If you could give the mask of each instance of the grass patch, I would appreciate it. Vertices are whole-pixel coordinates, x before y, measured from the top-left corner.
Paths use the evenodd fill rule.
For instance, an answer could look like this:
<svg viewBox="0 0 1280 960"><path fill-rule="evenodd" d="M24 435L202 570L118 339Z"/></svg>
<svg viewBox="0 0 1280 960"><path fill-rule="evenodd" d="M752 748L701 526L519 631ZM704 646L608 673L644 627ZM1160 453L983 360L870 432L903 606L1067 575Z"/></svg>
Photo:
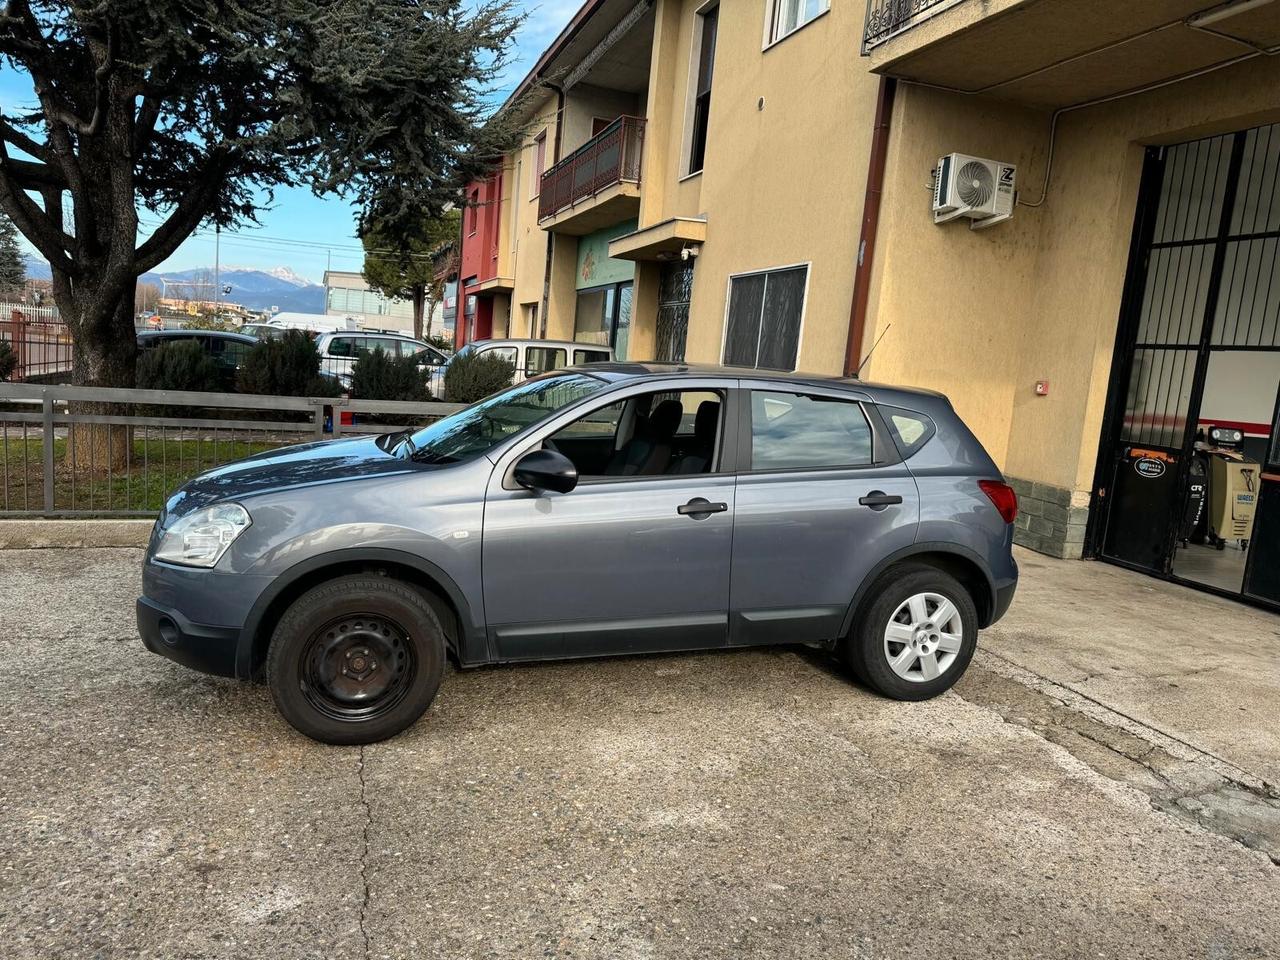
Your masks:
<svg viewBox="0 0 1280 960"><path fill-rule="evenodd" d="M234 437L178 438L142 435L138 430L134 436L128 468L110 472L77 456L74 464L67 456L67 440L63 436L54 440L54 509L101 512L129 511L143 513L158 512L169 495L187 480L214 467L258 453L306 440L298 436L276 439L243 439ZM0 442L0 511L44 511L44 477L42 439L38 436L12 437L12 426L9 437Z"/></svg>

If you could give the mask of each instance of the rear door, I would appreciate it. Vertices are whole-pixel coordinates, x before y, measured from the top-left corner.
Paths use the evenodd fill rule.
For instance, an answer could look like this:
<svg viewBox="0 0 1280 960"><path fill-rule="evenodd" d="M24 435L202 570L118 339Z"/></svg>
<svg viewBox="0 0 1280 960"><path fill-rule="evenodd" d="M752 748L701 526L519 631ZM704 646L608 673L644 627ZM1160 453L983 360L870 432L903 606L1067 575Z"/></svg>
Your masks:
<svg viewBox="0 0 1280 960"><path fill-rule="evenodd" d="M751 385L740 405L739 442L740 467L736 492L731 581L731 645L815 642L837 638L855 590L883 557L914 542L919 520L919 499L916 486L871 406L843 391L781 383Z"/></svg>

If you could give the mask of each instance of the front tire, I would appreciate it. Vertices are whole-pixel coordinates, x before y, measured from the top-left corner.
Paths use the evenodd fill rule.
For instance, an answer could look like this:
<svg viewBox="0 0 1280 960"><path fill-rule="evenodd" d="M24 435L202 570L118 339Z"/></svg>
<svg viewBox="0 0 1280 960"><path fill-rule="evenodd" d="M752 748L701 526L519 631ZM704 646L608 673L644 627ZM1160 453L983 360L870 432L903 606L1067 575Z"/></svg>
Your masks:
<svg viewBox="0 0 1280 960"><path fill-rule="evenodd" d="M946 691L960 678L972 658L977 641L977 612L972 598L966 588L952 576L932 566L913 564L897 567L883 574L873 585L845 645L845 659L854 673L876 691L893 699L915 701L929 699Z"/></svg>
<svg viewBox="0 0 1280 960"><path fill-rule="evenodd" d="M431 604L419 589L393 578L365 574L340 577L308 590L289 607L274 631L267 658L268 683L278 711L298 731L323 743L347 745L372 743L392 737L413 724L428 708L440 686L445 658L444 631Z"/></svg>

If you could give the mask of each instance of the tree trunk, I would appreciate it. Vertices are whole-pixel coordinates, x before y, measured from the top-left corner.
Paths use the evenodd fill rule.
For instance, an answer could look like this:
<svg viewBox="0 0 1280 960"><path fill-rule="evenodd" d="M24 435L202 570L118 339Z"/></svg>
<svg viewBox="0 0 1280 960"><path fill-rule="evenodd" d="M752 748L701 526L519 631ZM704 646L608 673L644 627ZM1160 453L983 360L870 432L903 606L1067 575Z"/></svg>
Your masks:
<svg viewBox="0 0 1280 960"><path fill-rule="evenodd" d="M413 312L413 334L415 339L422 340L424 329L424 312L425 288L421 285L415 285L412 290Z"/></svg>
<svg viewBox="0 0 1280 960"><path fill-rule="evenodd" d="M69 314L60 302L72 336L72 381L75 385L130 389L135 386L136 335L133 319L135 289L132 284L112 303L99 305L90 300ZM131 459L132 429L123 425L73 424L68 432L65 463L77 472L104 473L126 469ZM124 415L136 412L132 405L115 403L79 402L69 406L73 414Z"/></svg>

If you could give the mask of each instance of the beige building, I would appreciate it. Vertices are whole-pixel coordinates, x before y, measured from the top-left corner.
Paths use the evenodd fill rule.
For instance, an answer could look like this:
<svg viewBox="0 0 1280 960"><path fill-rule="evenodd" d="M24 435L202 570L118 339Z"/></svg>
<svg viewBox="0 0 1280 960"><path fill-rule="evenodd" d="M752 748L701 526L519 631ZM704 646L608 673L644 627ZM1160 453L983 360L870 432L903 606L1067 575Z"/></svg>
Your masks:
<svg viewBox="0 0 1280 960"><path fill-rule="evenodd" d="M1018 540L1057 556L1098 556L1261 602L1280 601L1280 149L1280 5L1272 0L1109 2L1097 0L589 0L542 58L510 105L523 104L530 134L485 192L464 230L462 283L469 323L459 337L530 335L612 342L623 356L849 374L876 344L862 377L943 390L1023 495ZM1226 455L1209 449L1213 425L1239 430L1235 457L1252 464L1249 536L1212 519L1214 503L1247 504L1221 482L1211 485L1196 522L1195 486ZM1009 201L1011 215L973 229L991 191ZM935 223L938 175L965 200ZM966 157L992 161L970 177Z"/></svg>

